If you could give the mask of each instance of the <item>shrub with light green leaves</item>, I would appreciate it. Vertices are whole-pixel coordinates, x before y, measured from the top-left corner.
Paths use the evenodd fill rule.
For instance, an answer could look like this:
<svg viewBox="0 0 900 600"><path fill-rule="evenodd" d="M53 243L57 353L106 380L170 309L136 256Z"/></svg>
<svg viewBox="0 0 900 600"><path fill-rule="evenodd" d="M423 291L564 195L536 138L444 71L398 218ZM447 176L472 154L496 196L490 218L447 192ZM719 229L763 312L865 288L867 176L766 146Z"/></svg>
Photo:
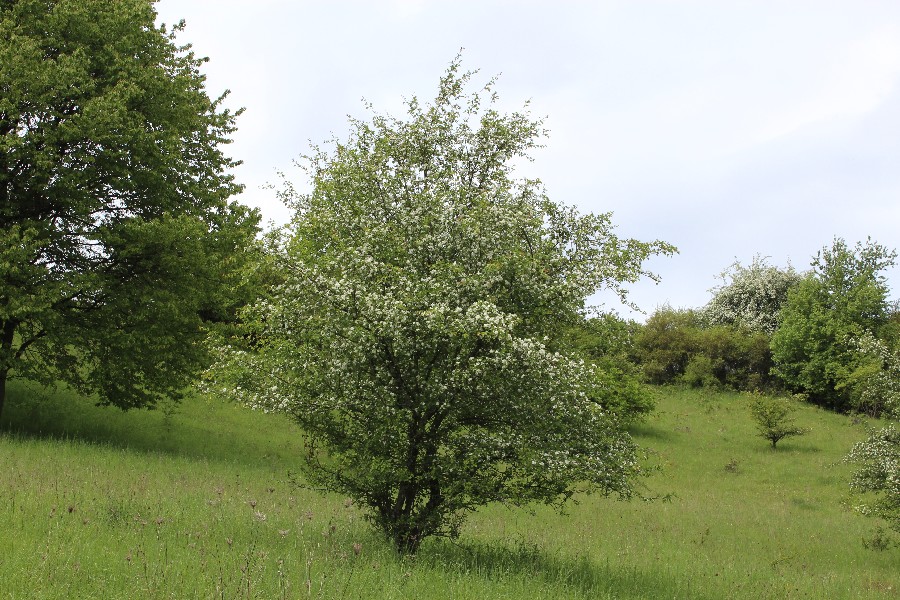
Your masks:
<svg viewBox="0 0 900 600"><path fill-rule="evenodd" d="M641 373L633 357L635 350L634 339L641 326L636 322L623 319L614 313L596 315L579 323L567 332L564 343L583 355L585 359L597 367L597 376L601 387L606 392L598 399L606 409L616 414L619 418L628 423L643 420L655 407L654 393L641 381Z"/></svg>
<svg viewBox="0 0 900 600"><path fill-rule="evenodd" d="M871 240L851 246L837 237L830 247L823 248L812 262L813 271L790 291L781 315L781 324L771 340L775 374L793 391L805 393L811 401L841 411L853 410L851 375L862 365L864 357L854 346L854 340L868 332L880 340L891 330L890 307L887 298L889 288L883 272L895 264L897 253Z"/></svg>
<svg viewBox="0 0 900 600"><path fill-rule="evenodd" d="M796 410L786 398L767 397L758 395L750 405L751 412L756 422L759 435L770 442L774 450L778 442L787 437L802 435L808 433L808 429L799 427L794 423L793 414Z"/></svg>

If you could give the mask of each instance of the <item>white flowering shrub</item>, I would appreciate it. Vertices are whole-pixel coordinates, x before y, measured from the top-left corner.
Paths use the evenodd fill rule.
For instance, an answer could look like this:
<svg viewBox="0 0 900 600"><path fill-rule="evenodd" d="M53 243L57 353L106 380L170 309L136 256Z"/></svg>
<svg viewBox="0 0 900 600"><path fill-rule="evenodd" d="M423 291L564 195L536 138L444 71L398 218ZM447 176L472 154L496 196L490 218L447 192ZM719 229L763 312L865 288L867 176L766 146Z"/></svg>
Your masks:
<svg viewBox="0 0 900 600"><path fill-rule="evenodd" d="M487 502L560 504L580 490L630 497L632 477L640 472L634 444L613 416L602 409L605 390L596 368L570 356L559 342L563 330L580 318L586 296L606 287L624 294L623 284L648 275L641 266L650 255L675 251L669 244L618 239L607 215L583 215L548 200L537 181L512 179L511 160L526 157L542 136L542 125L525 113L500 114L490 84L480 94L465 91L472 73L460 74L457 59L443 78L434 104L423 106L414 98L408 101L406 120L375 114L369 122L351 120L352 135L327 151L317 147L304 164L312 179L311 192L303 194L288 185L281 194L296 213L285 238L274 246L281 274L265 299L246 311L247 334L220 351L219 380L224 392L254 407L290 413L307 433L307 475L311 484L352 496L401 552L414 552L426 536L456 535L466 514Z"/></svg>
<svg viewBox="0 0 900 600"><path fill-rule="evenodd" d="M723 282L722 286L712 289L713 297L701 312L702 320L711 325L735 325L752 332L760 332L770 334L778 328L780 310L787 298L788 290L800 281L801 277L793 268L780 269L768 264L765 258L757 255L748 267L736 262L728 268L719 276Z"/></svg>
<svg viewBox="0 0 900 600"><path fill-rule="evenodd" d="M850 486L851 491L868 497L869 501L864 501L857 505L855 509L864 514L885 519L890 527L900 533L900 431L893 423L880 430L872 433L867 440L857 443L844 460L861 466L853 475Z"/></svg>
<svg viewBox="0 0 900 600"><path fill-rule="evenodd" d="M860 356L856 370L849 376L847 384L853 391L853 410L873 417L886 416L900 419L900 350L892 350L885 341L877 338L869 332L854 340L854 347Z"/></svg>

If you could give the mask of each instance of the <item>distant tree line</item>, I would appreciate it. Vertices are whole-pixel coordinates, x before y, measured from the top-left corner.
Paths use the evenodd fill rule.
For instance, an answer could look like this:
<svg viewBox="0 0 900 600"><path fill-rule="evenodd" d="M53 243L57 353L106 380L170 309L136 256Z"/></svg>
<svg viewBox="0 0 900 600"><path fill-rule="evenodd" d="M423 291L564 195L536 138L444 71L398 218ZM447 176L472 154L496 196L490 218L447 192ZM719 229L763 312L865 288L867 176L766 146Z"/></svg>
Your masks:
<svg viewBox="0 0 900 600"><path fill-rule="evenodd" d="M752 391L787 391L805 396L810 402L842 412L854 411L876 416L895 410L900 396L900 371L896 368L900 346L900 311L888 298L889 290L883 271L895 264L896 252L870 240L852 246L837 238L814 257L811 270L801 274L790 267L779 269L757 256L748 267L736 262L722 274L723 284L713 290L713 297L706 306L694 309L659 308L642 324L609 317L587 320L578 339L585 354L609 362L614 355L628 360L646 384L673 384Z"/></svg>

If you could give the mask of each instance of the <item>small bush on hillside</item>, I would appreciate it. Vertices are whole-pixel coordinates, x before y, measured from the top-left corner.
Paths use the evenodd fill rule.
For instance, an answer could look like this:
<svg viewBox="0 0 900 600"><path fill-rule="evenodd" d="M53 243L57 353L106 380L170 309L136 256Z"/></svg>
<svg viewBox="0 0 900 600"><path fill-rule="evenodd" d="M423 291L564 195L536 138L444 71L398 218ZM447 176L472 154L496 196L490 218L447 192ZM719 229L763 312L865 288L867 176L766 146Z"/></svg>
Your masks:
<svg viewBox="0 0 900 600"><path fill-rule="evenodd" d="M856 509L862 514L883 518L893 530L900 532L900 432L893 423L879 431L873 432L867 440L857 443L845 459L845 462L861 465L853 475L850 484L851 492L874 495L875 500L857 505Z"/></svg>
<svg viewBox="0 0 900 600"><path fill-rule="evenodd" d="M803 435L809 431L794 424L793 415L795 409L786 399L761 396L757 396L751 404L751 411L757 424L759 435L770 442L773 449L776 449L777 443L786 437Z"/></svg>
<svg viewBox="0 0 900 600"><path fill-rule="evenodd" d="M691 357L681 378L683 381L692 387L701 387L716 388L720 387L720 382L715 373L716 368L713 359L704 354L697 354Z"/></svg>
<svg viewBox="0 0 900 600"><path fill-rule="evenodd" d="M870 538L863 538L862 542L864 548L876 551L885 551L895 546L900 546L900 543L892 537L888 531L881 527L878 527Z"/></svg>

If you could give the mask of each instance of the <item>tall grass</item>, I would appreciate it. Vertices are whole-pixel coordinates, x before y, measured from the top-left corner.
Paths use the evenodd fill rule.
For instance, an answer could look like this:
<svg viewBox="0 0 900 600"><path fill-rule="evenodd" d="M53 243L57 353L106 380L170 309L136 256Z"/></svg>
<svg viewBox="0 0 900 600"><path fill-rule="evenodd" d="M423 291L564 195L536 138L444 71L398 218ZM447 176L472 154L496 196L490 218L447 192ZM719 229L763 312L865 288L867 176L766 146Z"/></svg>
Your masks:
<svg viewBox="0 0 900 600"><path fill-rule="evenodd" d="M214 399L192 399L173 410L127 413L97 406L64 390L48 393L21 385L13 386L0 433L0 598L777 598L894 598L900 589L900 549L870 550L862 542L875 535L876 523L855 514L845 505L849 468L839 460L865 433L861 422L806 406L797 413L798 424L812 429L808 435L783 441L776 451L756 435L746 396L673 389L661 389L658 412L634 432L640 443L654 451L661 470L646 481L648 495L672 494L670 501L624 503L585 497L562 516L539 506L533 513L490 505L473 516L458 543L436 540L425 544L415 558L401 558L366 525L358 508L344 498L295 487L288 479L303 451L299 430L283 417L250 412Z"/></svg>

